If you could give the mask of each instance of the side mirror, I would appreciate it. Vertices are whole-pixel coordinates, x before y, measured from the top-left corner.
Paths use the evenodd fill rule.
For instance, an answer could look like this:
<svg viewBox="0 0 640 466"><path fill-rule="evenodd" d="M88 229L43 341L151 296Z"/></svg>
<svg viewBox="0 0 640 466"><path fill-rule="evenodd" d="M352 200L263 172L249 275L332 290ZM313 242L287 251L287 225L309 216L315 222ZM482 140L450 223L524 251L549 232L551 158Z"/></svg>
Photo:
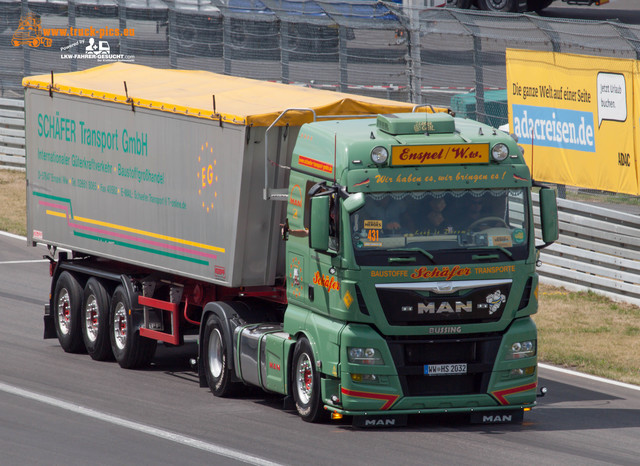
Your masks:
<svg viewBox="0 0 640 466"><path fill-rule="evenodd" d="M540 211L541 225L542 239L545 244L538 249L548 246L557 240L559 236L558 216L556 196L556 193L554 189L546 187L542 187L539 192Z"/></svg>
<svg viewBox="0 0 640 466"><path fill-rule="evenodd" d="M354 193L347 198L343 201L343 205L346 211L350 214L362 208L365 204L365 195L362 193Z"/></svg>
<svg viewBox="0 0 640 466"><path fill-rule="evenodd" d="M325 195L326 196L318 196L310 198L310 223L309 227L310 231L310 247L316 250L325 251L329 250L329 232L330 210L330 197Z"/></svg>

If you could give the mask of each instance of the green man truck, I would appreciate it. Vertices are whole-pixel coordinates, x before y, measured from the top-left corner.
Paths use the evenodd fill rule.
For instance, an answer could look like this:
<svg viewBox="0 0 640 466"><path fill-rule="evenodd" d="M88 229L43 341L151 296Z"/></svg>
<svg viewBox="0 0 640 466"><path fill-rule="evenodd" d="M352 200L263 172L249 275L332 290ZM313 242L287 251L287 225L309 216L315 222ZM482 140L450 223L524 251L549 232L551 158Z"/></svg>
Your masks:
<svg viewBox="0 0 640 466"><path fill-rule="evenodd" d="M115 62L83 71L25 78L28 242L48 245L52 288L44 317L44 338L57 338L65 352L86 352L95 360L115 360L125 369L148 365L159 341L168 347L198 342L193 361L201 383L219 397L231 397L243 383L278 394L307 421L350 416L356 426L400 425L412 414L465 413L478 422L516 421L535 405L537 392L537 336L531 316L537 309L538 277L535 270L539 249L557 238L557 215L554 190L541 186L535 209L532 200L533 183L519 147L509 135L488 126L453 116L445 109L194 71L162 70ZM536 242L533 218L540 219L541 238Z"/></svg>

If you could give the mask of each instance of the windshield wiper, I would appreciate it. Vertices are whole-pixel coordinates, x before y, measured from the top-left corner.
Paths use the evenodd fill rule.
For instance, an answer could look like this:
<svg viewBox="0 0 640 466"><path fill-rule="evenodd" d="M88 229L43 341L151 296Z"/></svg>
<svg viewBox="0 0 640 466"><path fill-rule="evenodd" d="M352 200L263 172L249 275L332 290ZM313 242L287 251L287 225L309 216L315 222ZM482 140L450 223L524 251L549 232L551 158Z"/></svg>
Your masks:
<svg viewBox="0 0 640 466"><path fill-rule="evenodd" d="M501 246L481 246L479 247L475 247L472 249L491 250L497 250L502 252L513 261L513 253L507 249ZM487 255L473 255L471 260L482 260L495 259L499 259L499 256L495 254L491 254Z"/></svg>
<svg viewBox="0 0 640 466"><path fill-rule="evenodd" d="M390 252L416 252L420 253L426 257L434 263L435 263L434 256L430 253L422 248L416 247L412 247L410 248L396 248L387 250ZM389 258L389 262L397 262L409 259L410 258Z"/></svg>

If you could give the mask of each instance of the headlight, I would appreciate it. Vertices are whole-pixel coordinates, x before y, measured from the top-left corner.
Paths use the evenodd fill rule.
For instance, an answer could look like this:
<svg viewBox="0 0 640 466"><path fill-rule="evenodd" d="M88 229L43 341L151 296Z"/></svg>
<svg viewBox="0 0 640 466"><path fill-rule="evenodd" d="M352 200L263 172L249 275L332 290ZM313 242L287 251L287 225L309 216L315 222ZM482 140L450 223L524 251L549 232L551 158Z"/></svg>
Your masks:
<svg viewBox="0 0 640 466"><path fill-rule="evenodd" d="M504 144L503 143L499 143L494 146L493 147L491 151L493 159L496 161L501 161L505 160L508 156L509 155L509 151L508 147Z"/></svg>
<svg viewBox="0 0 640 466"><path fill-rule="evenodd" d="M514 342L511 346L509 352L507 355L506 359L519 359L524 358L531 357L536 355L536 340L526 340L528 341Z"/></svg>
<svg viewBox="0 0 640 466"><path fill-rule="evenodd" d="M385 363L379 351L374 348L350 347L348 350L348 362L358 364L377 365L381 365Z"/></svg>
<svg viewBox="0 0 640 466"><path fill-rule="evenodd" d="M381 146L376 146L371 152L371 160L376 164L382 164L386 162L388 158L388 152L386 148Z"/></svg>

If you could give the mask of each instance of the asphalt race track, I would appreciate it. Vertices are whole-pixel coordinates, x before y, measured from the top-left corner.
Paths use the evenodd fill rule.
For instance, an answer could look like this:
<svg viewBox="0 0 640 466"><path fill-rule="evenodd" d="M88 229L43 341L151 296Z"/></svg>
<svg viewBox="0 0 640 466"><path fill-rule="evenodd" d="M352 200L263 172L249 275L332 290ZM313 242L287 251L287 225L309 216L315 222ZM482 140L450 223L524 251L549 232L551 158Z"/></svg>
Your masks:
<svg viewBox="0 0 640 466"><path fill-rule="evenodd" d="M27 248L24 239L0 235L0 449L2 466L67 464L117 465L128 464L183 465L200 464L347 464L351 465L414 464L498 465L535 464L589 465L596 464L637 464L640 456L640 387L631 387L560 372L544 366L540 370L540 384L550 390L531 413L526 413L524 425L468 425L463 419L447 417L414 417L406 428L367 430L353 429L348 421L316 425L304 423L292 412L281 409L281 398L249 390L239 399L215 399L207 389L199 388L196 374L189 369L188 360L195 348L194 343L172 350L160 347L152 366L146 370L132 371L120 369L116 363L96 363L86 355L65 354L54 340L42 340L43 304L49 293L48 266L42 258L45 248Z"/></svg>

